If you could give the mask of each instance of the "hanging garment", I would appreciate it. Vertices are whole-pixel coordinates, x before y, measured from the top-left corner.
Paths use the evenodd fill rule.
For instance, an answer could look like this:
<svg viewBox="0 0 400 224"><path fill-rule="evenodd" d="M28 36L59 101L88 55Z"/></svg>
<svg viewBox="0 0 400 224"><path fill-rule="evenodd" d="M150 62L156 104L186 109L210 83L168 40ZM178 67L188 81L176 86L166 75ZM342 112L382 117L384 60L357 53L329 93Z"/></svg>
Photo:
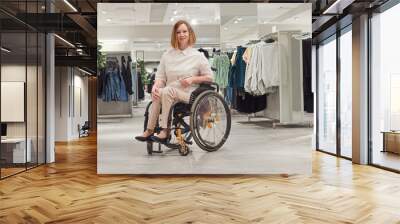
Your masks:
<svg viewBox="0 0 400 224"><path fill-rule="evenodd" d="M123 78L121 73L119 73L119 88L118 88L120 92L118 101L127 102L129 98L128 95L127 91L126 90L125 82Z"/></svg>
<svg viewBox="0 0 400 224"><path fill-rule="evenodd" d="M214 77L214 81L222 88L226 88L226 87L228 84L228 78L230 65L230 61L227 55L225 54L221 54L223 55L215 55L213 62L212 67L216 69Z"/></svg>
<svg viewBox="0 0 400 224"><path fill-rule="evenodd" d="M136 63L131 63L130 67L131 69L132 88L133 90L133 99L135 99L135 103L138 99L138 81L136 69Z"/></svg>
<svg viewBox="0 0 400 224"><path fill-rule="evenodd" d="M236 107L234 105L234 100L235 96L233 92L234 85L233 74L233 66L231 65L229 70L228 79L228 86L226 87L227 89L227 97L229 101L232 108L236 109Z"/></svg>
<svg viewBox="0 0 400 224"><path fill-rule="evenodd" d="M259 49L255 46L250 47L252 48L250 56L246 57L248 58L248 60L245 73L245 82L244 87L245 91L249 93L254 94L254 92L257 88L257 86L252 86L255 84L253 84L255 81L257 85L257 73L258 62L257 58Z"/></svg>
<svg viewBox="0 0 400 224"><path fill-rule="evenodd" d="M118 60L114 57L110 57L106 63L106 67L102 75L103 76L102 81L102 85L101 90L102 88L101 96L102 100L106 102L115 101L128 101L128 96L126 90L125 85L118 62Z"/></svg>
<svg viewBox="0 0 400 224"><path fill-rule="evenodd" d="M118 101L120 97L120 92L119 88L120 86L119 71L117 67L108 67L105 72L104 87L104 89L102 97L103 101L107 102L114 101Z"/></svg>
<svg viewBox="0 0 400 224"><path fill-rule="evenodd" d="M243 59L243 55L246 49L245 47L239 46L238 45L236 52L235 63L232 65L230 73L231 77L229 78L232 79L231 86L233 87L240 88L244 88L245 74L246 68L246 64L244 60Z"/></svg>
<svg viewBox="0 0 400 224"><path fill-rule="evenodd" d="M128 92L129 90L127 88L128 84L127 86L127 68L125 58L123 55L121 58L121 76L124 82L125 91Z"/></svg>
<svg viewBox="0 0 400 224"><path fill-rule="evenodd" d="M138 90L138 98L139 100L143 100L144 98L144 86L142 80L141 73L139 72L137 72L137 76Z"/></svg>
<svg viewBox="0 0 400 224"><path fill-rule="evenodd" d="M235 50L230 58L231 64L232 65L234 65L236 60L236 54L237 54L236 50Z"/></svg>
<svg viewBox="0 0 400 224"><path fill-rule="evenodd" d="M263 94L267 93L269 88L278 86L280 85L279 66L279 56L278 51L279 53L278 44L276 43L270 43L260 42L259 46L260 50L259 52L261 56L261 68L257 71L259 72L258 76L258 80L262 85L258 88L257 88L260 93Z"/></svg>
<svg viewBox="0 0 400 224"><path fill-rule="evenodd" d="M252 47L247 47L247 48L244 53L243 55L243 59L246 63L246 65L248 65L251 57L252 51Z"/></svg>
<svg viewBox="0 0 400 224"><path fill-rule="evenodd" d="M97 97L100 98L102 97L102 95L104 88L104 84L105 70L104 68L99 70L99 74L97 78Z"/></svg>
<svg viewBox="0 0 400 224"><path fill-rule="evenodd" d="M124 81L126 90L129 95L132 95L133 93L132 86L132 82L131 69L129 65L131 61L130 57L128 57L128 61L126 63L123 55L121 60L122 62L122 66L123 70L122 74Z"/></svg>
<svg viewBox="0 0 400 224"><path fill-rule="evenodd" d="M253 46L248 66L246 70L245 79L245 85L244 85L246 92L250 93L254 95L262 95L271 92L272 88L280 85L279 66L279 51L277 43L271 43L259 42Z"/></svg>
<svg viewBox="0 0 400 224"><path fill-rule="evenodd" d="M246 113L255 113L261 111L265 109L267 105L267 99L266 94L259 96L254 96L244 91L238 91L237 96L237 108L236 108L239 112Z"/></svg>
<svg viewBox="0 0 400 224"><path fill-rule="evenodd" d="M231 68L232 66L229 67L228 78L228 84L225 89L225 98L224 96L225 101L229 104L230 107L234 109L233 102L233 96L234 98L233 92L232 81L231 77L231 73L232 69Z"/></svg>
<svg viewBox="0 0 400 224"><path fill-rule="evenodd" d="M150 93L151 93L154 83L155 79L155 74L157 73L153 72L152 72L149 77L149 84L147 86L147 92Z"/></svg>

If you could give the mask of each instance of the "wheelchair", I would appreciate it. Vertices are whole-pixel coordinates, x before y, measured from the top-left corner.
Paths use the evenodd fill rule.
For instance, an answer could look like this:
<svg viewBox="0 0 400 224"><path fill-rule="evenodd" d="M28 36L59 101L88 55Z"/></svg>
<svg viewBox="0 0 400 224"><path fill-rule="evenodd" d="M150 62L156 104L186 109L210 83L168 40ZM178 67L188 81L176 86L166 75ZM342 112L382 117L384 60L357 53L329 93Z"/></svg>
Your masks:
<svg viewBox="0 0 400 224"><path fill-rule="evenodd" d="M147 143L147 152L149 156L155 153L162 153L161 146L162 144L171 149L178 149L180 155L185 156L189 154L190 150L188 145L193 145L192 139L201 149L210 152L216 151L221 148L226 141L229 135L231 127L231 116L229 108L223 97L218 94L219 86L215 83L207 83L205 84L200 84L199 88L193 91L189 104L178 102L173 105L169 112L168 127L170 131L170 136L165 143L157 143L150 140ZM145 113L144 130L146 130L151 106L153 102L149 102L146 108ZM162 130L158 122L153 132L158 133ZM158 144L158 150L153 150L154 144Z"/></svg>

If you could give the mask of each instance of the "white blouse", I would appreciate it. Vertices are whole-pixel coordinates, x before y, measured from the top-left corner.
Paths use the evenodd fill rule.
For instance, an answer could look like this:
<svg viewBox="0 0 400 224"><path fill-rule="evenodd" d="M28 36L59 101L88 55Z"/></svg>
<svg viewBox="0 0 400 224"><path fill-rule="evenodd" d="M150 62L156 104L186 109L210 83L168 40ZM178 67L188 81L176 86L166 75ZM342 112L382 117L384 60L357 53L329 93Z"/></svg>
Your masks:
<svg viewBox="0 0 400 224"><path fill-rule="evenodd" d="M182 51L178 49L172 48L168 50L162 55L160 63L158 67L155 79L164 81L167 86L175 87L180 89L184 89L181 85L179 80L190 77L195 76L209 75L212 76L213 74L209 63L204 54L190 47L189 47ZM187 88L184 90L193 91L197 86L193 85L188 89Z"/></svg>

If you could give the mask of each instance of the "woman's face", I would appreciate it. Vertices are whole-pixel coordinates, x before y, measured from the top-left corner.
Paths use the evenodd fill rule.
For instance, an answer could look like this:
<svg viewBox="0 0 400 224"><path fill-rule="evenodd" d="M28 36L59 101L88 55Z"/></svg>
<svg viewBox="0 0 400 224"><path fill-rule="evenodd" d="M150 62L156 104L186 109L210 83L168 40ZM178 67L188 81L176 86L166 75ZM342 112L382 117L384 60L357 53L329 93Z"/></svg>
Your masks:
<svg viewBox="0 0 400 224"><path fill-rule="evenodd" d="M186 25L185 24L181 24L178 28L176 32L176 35L178 39L179 46L182 47L187 47L189 39L189 31Z"/></svg>

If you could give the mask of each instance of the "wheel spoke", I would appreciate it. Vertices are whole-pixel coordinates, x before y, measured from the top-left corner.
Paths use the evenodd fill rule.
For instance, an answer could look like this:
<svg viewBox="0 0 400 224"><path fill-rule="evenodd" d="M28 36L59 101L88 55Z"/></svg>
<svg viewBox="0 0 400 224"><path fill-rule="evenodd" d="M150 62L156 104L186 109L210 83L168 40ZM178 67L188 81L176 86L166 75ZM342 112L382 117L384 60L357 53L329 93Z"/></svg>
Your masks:
<svg viewBox="0 0 400 224"><path fill-rule="evenodd" d="M226 108L226 104L222 98L214 93L207 93L197 101L193 113L192 123L195 127L193 130L193 137L197 144L203 149L209 151L214 151L221 147L228 133L228 125L230 124L228 120L230 117L230 113Z"/></svg>

